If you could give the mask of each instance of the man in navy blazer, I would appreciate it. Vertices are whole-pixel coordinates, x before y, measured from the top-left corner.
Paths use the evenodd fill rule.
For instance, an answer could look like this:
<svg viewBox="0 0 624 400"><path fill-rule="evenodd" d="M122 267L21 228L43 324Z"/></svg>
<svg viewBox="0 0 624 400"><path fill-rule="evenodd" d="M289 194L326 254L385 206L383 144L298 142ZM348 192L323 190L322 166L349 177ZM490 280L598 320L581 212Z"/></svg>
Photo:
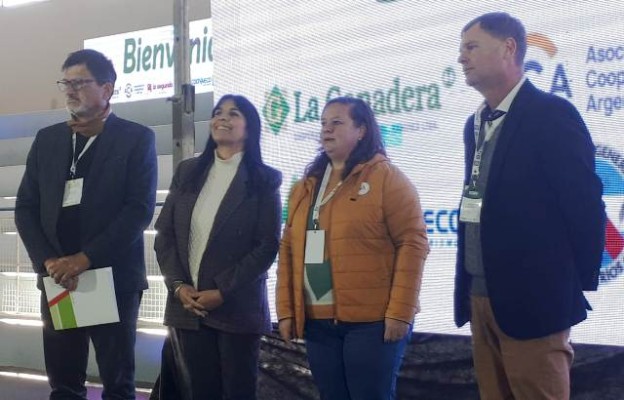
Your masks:
<svg viewBox="0 0 624 400"><path fill-rule="evenodd" d="M103 399L135 399L134 366L134 350L138 312L142 293L147 287L144 253L143 232L151 220L154 211L157 168L154 133L147 127L119 118L111 113L109 101L113 93L116 76L112 63L102 54L92 50L83 50L71 53L61 68L65 77L57 83L65 94L67 107L71 115L71 120L44 128L37 133L27 159L26 168L17 196L15 216L16 225L38 276L38 287L42 290L41 303L45 365L51 388L50 399L86 399L85 379L90 339L94 346L101 379L104 386ZM67 289L74 290L84 270L112 266L120 322L89 327L54 331L41 278L48 275Z"/></svg>
<svg viewBox="0 0 624 400"><path fill-rule="evenodd" d="M569 342L570 327L586 319L589 305L583 294L583 290L596 290L604 243L605 220L601 183L594 170L594 147L589 133L578 111L566 100L538 90L523 76L523 61L526 50L526 34L521 22L505 13L489 13L474 19L463 28L459 58L468 84L485 96L485 101L467 122L464 129L465 159L464 191L461 204L455 294L455 320L459 327L470 321L473 338L473 355L481 399L569 399L569 370L574 356Z"/></svg>

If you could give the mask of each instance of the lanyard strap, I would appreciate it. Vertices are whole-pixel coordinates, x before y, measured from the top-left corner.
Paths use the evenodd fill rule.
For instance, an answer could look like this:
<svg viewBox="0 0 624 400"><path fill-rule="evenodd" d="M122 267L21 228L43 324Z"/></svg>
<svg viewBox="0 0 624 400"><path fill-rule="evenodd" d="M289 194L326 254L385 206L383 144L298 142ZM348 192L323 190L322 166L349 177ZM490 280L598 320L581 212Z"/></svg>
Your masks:
<svg viewBox="0 0 624 400"><path fill-rule="evenodd" d="M480 175L480 171L485 144L489 140L491 139L495 129L488 131L482 121L482 115L487 107L486 103L484 101L475 113L474 122L475 150L471 173L471 188L476 189L476 183ZM494 110L484 119L491 125L493 121L505 115L505 112L500 110Z"/></svg>
<svg viewBox="0 0 624 400"><path fill-rule="evenodd" d="M342 180L335 186L327 196L323 198L328 185L332 169L331 163L328 163L317 195L313 209L313 219L314 229L317 230L319 226L320 208L324 205L329 202L334 195L342 184Z"/></svg>
<svg viewBox="0 0 624 400"><path fill-rule="evenodd" d="M471 186L473 189L476 188L476 183L479 177L483 151L485 143L485 135L481 135L482 130L485 131L482 126L481 115L483 111L486 107L486 103L484 101L475 113L474 120L474 124L473 131L475 139L475 151L472 165L471 176Z"/></svg>
<svg viewBox="0 0 624 400"><path fill-rule="evenodd" d="M94 141L97 136L91 136L78 156L76 158L76 132L72 136L72 149L73 147L72 156L72 163L70 169L70 174L72 179L74 178L76 173L77 163L80 159L85 153Z"/></svg>

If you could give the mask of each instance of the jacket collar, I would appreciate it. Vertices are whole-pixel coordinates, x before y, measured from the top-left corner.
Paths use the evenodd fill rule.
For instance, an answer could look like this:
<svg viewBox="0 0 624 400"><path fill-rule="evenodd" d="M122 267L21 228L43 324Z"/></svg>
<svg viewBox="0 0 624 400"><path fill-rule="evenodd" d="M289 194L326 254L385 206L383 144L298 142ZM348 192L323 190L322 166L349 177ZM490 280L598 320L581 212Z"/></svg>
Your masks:
<svg viewBox="0 0 624 400"><path fill-rule="evenodd" d="M357 192L358 192L362 182L366 181L374 166L380 163L389 161L387 157L377 152L371 159L363 163L356 165L344 181L351 181L356 178L356 182L353 186L353 192L355 193L350 194L350 198L357 198ZM318 179L315 177L305 177L300 188L295 187L292 193L288 208L292 208L288 214L287 225L291 225L293 217L297 208L301 206L304 199L313 197Z"/></svg>
<svg viewBox="0 0 624 400"><path fill-rule="evenodd" d="M532 108L532 104L536 96L540 91L527 79L522 85L519 90L511 105L503 123L496 146L496 151L493 153L488 180L488 187L494 187L503 169L503 165L507 157L507 153L511 147L514 137L518 135L521 123L524 118L526 113ZM489 190L485 193L492 193L494 190Z"/></svg>

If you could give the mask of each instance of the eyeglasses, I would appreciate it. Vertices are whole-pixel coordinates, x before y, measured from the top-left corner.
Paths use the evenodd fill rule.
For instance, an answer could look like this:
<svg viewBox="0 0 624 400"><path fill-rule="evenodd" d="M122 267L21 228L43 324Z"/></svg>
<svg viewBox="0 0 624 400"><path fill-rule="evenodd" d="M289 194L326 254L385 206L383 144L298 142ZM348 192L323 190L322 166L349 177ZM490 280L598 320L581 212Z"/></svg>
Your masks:
<svg viewBox="0 0 624 400"><path fill-rule="evenodd" d="M66 92L70 88L75 91L80 90L86 86L90 83L95 81L95 79L81 79L67 80L63 79L56 82L58 87L61 92Z"/></svg>

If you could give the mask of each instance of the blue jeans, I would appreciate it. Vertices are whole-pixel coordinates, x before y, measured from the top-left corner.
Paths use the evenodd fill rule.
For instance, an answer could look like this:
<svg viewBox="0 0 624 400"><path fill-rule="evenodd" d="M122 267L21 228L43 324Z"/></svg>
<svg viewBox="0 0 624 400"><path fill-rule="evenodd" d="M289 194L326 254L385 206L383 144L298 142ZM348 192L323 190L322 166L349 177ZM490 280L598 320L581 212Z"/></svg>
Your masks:
<svg viewBox="0 0 624 400"><path fill-rule="evenodd" d="M307 354L313 377L323 400L395 400L396 383L405 348L411 337L411 325L409 334L399 341L386 343L383 338L384 334L384 321L362 323L340 322L336 323L332 320L309 320L305 323L305 337Z"/></svg>

